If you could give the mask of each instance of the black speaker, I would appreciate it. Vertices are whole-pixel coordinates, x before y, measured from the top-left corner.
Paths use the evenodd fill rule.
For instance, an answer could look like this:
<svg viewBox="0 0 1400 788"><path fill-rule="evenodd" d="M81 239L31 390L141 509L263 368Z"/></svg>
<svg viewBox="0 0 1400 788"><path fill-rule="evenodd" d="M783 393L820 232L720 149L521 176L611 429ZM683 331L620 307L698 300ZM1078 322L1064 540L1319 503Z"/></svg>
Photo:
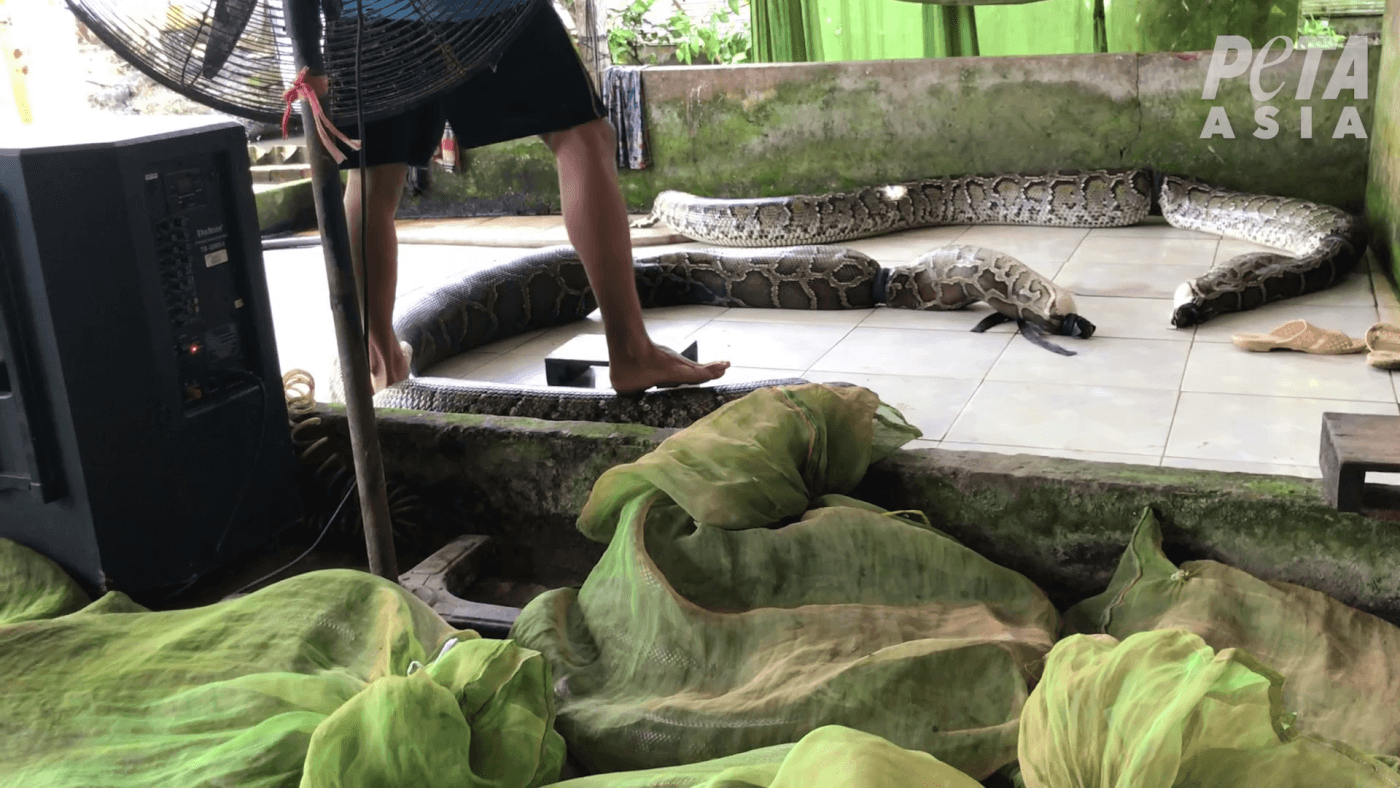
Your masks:
<svg viewBox="0 0 1400 788"><path fill-rule="evenodd" d="M0 141L0 534L52 558L92 592L119 590L132 593L175 587L271 539L300 515L293 453L274 337L244 129L236 123L209 119L117 117L58 140L51 131Z"/></svg>

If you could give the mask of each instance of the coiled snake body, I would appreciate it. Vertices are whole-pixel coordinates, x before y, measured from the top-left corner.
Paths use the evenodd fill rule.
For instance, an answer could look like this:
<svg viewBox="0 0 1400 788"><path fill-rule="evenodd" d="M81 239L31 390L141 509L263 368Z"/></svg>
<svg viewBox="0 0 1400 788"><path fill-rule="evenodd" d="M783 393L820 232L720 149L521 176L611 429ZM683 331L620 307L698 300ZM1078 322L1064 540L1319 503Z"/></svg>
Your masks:
<svg viewBox="0 0 1400 788"><path fill-rule="evenodd" d="M670 191L658 195L652 215L687 237L724 247L787 247L778 249L694 249L636 257L637 286L644 307L701 304L732 307L804 309L897 308L955 310L986 300L997 312L972 330L982 330L1000 320L1017 320L1027 337L1056 351L1073 354L1037 338L1042 333L1089 337L1095 326L1076 314L1072 294L1011 257L979 246L949 246L931 251L909 265L889 268L852 249L820 245L931 225L1004 224L1087 228L1133 226L1158 209L1170 225L1266 244L1288 253L1252 252L1224 261L1177 289L1171 321L1182 329L1221 315L1331 287L1349 273L1366 249L1362 222L1341 210L1300 200L1243 194L1144 169L1025 174L949 177L834 194L746 200L716 200ZM513 386L419 377L422 371L454 355L510 336L583 318L596 307L583 266L570 247L536 251L501 267L469 275L423 296L395 321L396 334L412 346L412 378L376 394L376 405L386 407L680 426L760 386L801 382L795 379L652 392L634 400L595 390Z"/></svg>

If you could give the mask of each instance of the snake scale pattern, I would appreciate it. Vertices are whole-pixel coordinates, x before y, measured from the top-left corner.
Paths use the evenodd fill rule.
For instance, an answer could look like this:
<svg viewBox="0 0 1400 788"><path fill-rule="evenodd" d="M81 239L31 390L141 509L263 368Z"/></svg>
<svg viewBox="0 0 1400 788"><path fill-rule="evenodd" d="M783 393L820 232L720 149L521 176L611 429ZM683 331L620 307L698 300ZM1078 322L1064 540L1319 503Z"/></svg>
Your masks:
<svg viewBox="0 0 1400 788"><path fill-rule="evenodd" d="M697 249L637 256L635 270L642 306L650 308L688 304L781 309L852 309L876 306L953 311L984 300L1004 319L1016 320L1030 339L1040 332L1088 338L1095 326L1076 313L1072 294L1008 255L982 247L958 245L934 249L907 266L885 267L858 251L828 244L927 226L998 224L1085 228L1131 226L1159 211L1171 226L1209 232L1273 247L1282 252L1252 252L1223 261L1176 290L1171 321L1178 328L1330 287L1349 274L1366 249L1367 237L1360 219L1337 209L1300 200L1240 193L1145 169L947 177L822 195L738 200L708 199L669 190L657 196L652 215L687 237L723 248ZM571 247L556 247L526 255L500 267L468 275L423 295L394 321L397 335L413 347L412 377L375 395L380 407L683 427L723 404L762 386L800 383L794 379L657 391L629 399L601 390L502 385L420 376L424 370L459 353L509 337L582 319L597 307L582 264Z"/></svg>

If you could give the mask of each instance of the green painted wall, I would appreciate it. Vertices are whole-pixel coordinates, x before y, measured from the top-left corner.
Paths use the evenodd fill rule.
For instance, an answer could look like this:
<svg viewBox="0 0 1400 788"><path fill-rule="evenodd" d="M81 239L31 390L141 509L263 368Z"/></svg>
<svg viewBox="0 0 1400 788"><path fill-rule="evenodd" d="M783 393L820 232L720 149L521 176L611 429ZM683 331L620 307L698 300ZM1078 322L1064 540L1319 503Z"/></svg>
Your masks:
<svg viewBox="0 0 1400 788"><path fill-rule="evenodd" d="M1040 0L1031 4L975 6L979 54L983 56L1029 56L1096 52L1094 10L1095 0Z"/></svg>
<svg viewBox="0 0 1400 788"><path fill-rule="evenodd" d="M621 181L630 208L644 212L659 191L672 188L715 197L768 196L816 192L941 175L1001 171L1036 171L1149 165L1242 190L1310 199L1360 211L1365 200L1369 138L1331 138L1345 107L1351 106L1369 135L1376 90L1354 100L1349 90L1333 101L1321 98L1342 52L1324 51L1311 99L1295 98L1304 59L1300 54L1264 72L1263 88L1284 87L1262 103L1251 95L1249 74L1222 82L1214 102L1201 98L1210 58L1208 53L1119 54L974 58L659 68L643 75L654 166L644 171L623 171ZM428 206L442 215L471 215L477 206L529 204L541 211L559 209L553 158L540 142L524 141L475 151L469 175L439 178L432 199L405 201L405 217ZM1234 138L1201 139L1212 106L1221 107L1233 128ZM1280 129L1273 139L1256 138L1255 110L1275 106ZM1380 60L1374 47L1366 54L1367 78L1374 87ZM1313 137L1300 138L1303 106L1311 106Z"/></svg>
<svg viewBox="0 0 1400 788"><path fill-rule="evenodd" d="M1105 0L1105 23L1109 52L1185 52L1213 49L1217 35L1238 35L1249 39L1253 46L1260 47L1276 36L1297 37L1300 0L1141 0Z"/></svg>
<svg viewBox="0 0 1400 788"><path fill-rule="evenodd" d="M1374 233L1372 251L1392 272L1391 283L1400 282L1400 0L1388 0L1385 14L1381 63L1375 89L1376 101L1372 147L1370 153L1370 178L1366 199L1366 210Z"/></svg>

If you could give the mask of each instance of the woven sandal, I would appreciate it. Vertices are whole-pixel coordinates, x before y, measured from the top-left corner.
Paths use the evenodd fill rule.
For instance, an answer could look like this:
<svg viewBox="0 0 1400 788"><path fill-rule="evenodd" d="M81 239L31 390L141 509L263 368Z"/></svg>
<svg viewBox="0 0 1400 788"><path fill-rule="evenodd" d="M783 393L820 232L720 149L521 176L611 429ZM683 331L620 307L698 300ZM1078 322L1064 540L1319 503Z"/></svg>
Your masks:
<svg viewBox="0 0 1400 788"><path fill-rule="evenodd" d="M1320 328L1302 320L1293 320L1266 334L1246 333L1233 335L1232 340L1236 346L1248 351L1261 352L1276 350L1294 350L1313 354L1342 355L1359 353L1367 350L1366 343L1351 338L1340 331Z"/></svg>
<svg viewBox="0 0 1400 788"><path fill-rule="evenodd" d="M1366 345L1370 352L1367 359L1369 365L1384 370L1400 370L1400 326L1384 323L1379 323L1369 328L1365 336Z"/></svg>

